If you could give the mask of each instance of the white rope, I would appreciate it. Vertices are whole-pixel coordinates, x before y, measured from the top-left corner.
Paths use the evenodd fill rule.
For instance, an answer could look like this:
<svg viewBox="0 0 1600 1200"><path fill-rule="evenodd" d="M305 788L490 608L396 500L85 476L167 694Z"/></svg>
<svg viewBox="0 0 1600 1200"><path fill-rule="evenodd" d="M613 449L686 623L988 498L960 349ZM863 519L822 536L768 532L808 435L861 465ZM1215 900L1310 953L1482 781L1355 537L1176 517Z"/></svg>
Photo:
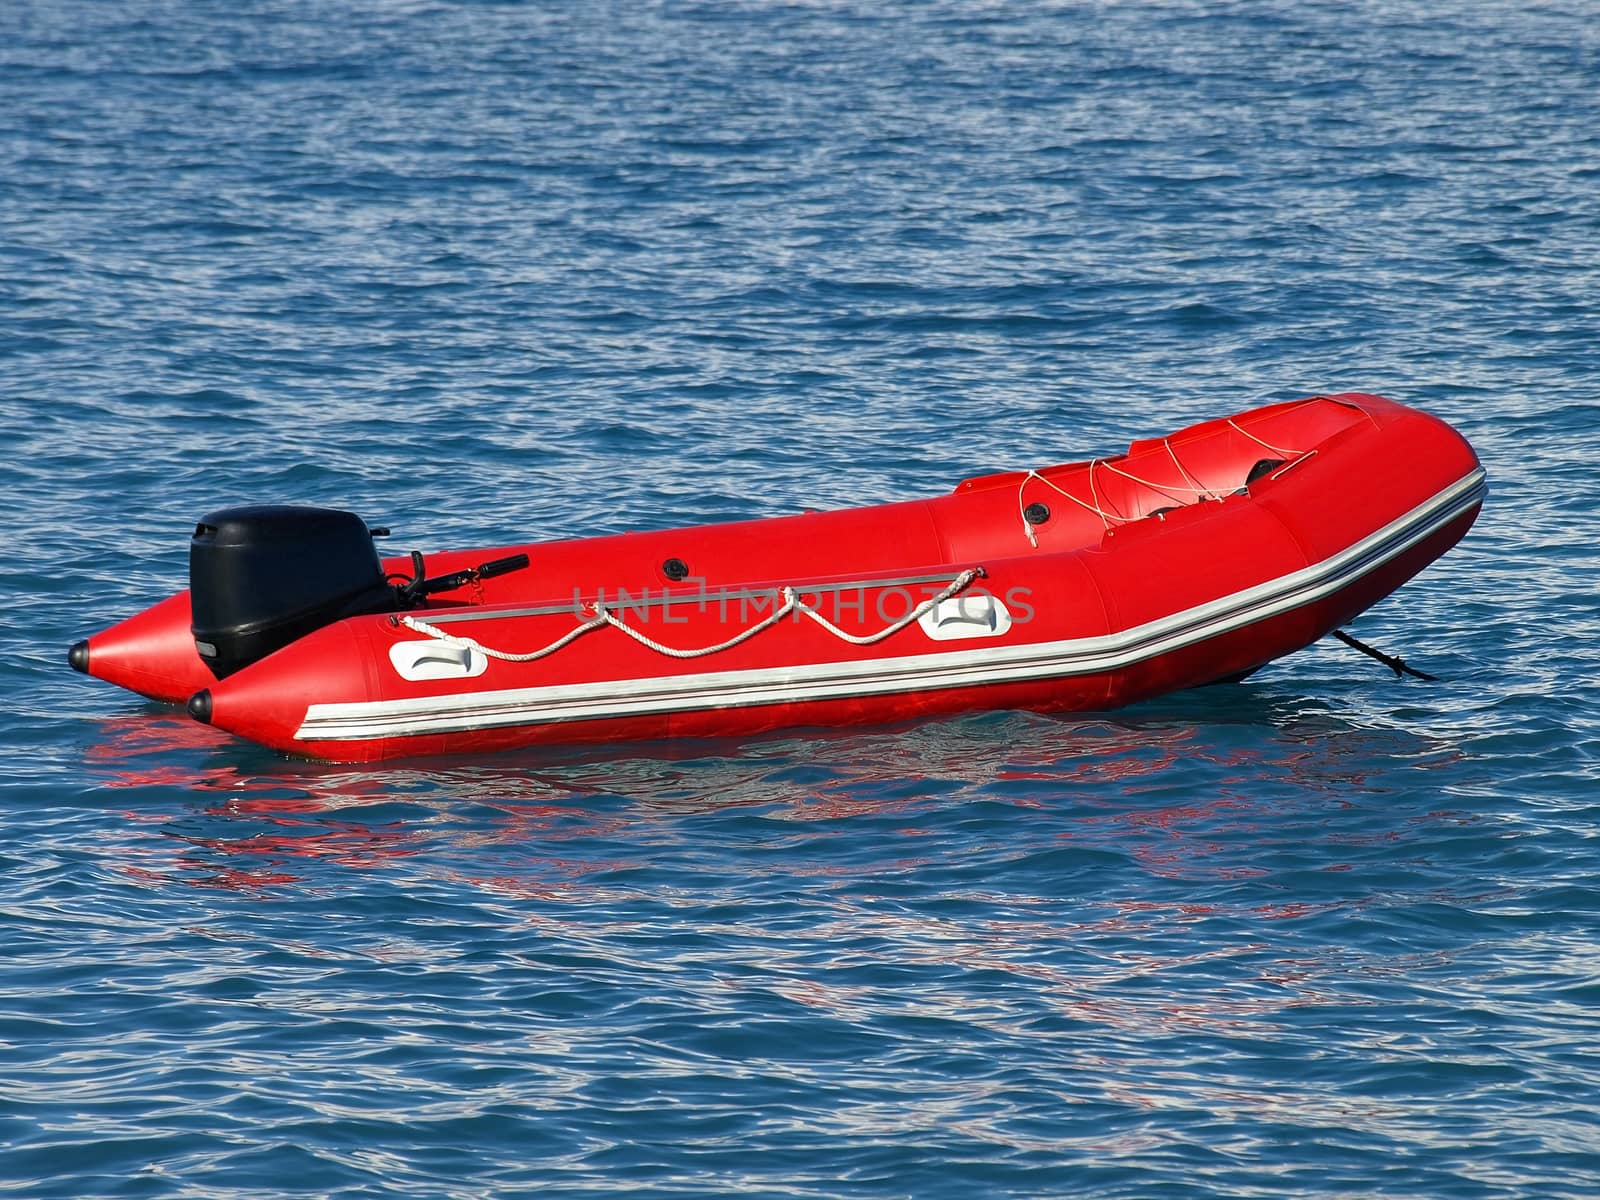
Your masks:
<svg viewBox="0 0 1600 1200"><path fill-rule="evenodd" d="M1024 490L1029 479L1036 479L1061 495L1100 517L1104 528L1109 529L1111 520L1125 522L1127 519L1118 514L1108 514L1097 506L1071 494L1033 469L1028 469L1020 485L1018 492L1018 505L1021 512L1025 535L1033 547L1037 549L1038 543L1032 523L1027 520L1023 503ZM1092 473L1093 464L1091 462L1091 487L1093 486Z"/></svg>
<svg viewBox="0 0 1600 1200"><path fill-rule="evenodd" d="M1101 465L1101 460L1093 459L1090 464L1088 475L1091 491L1091 497L1097 507L1101 502L1096 488L1094 471L1096 466ZM1128 519L1118 512L1114 518L1124 521ZM1104 513L1101 520L1105 521Z"/></svg>
<svg viewBox="0 0 1600 1200"><path fill-rule="evenodd" d="M792 588L784 587L781 592L785 602L766 618L722 643L702 648L685 650L671 647L656 641L623 621L601 605L599 619L613 626L648 648L664 655L680 659L692 659L723 651L741 643L780 621L800 603Z"/></svg>
<svg viewBox="0 0 1600 1200"><path fill-rule="evenodd" d="M1196 494L1203 497L1209 495L1209 489L1202 489L1197 480L1183 465L1176 455L1170 444L1170 437L1163 439L1163 444L1172 460L1183 476L1194 488Z"/></svg>
<svg viewBox="0 0 1600 1200"><path fill-rule="evenodd" d="M885 639L917 620L941 602L954 596L966 587L982 573L981 569L969 569L964 571L940 593L925 600L897 621L876 633L869 635L853 635L841 629L821 615L817 609L795 597L795 605L802 612L835 636L856 645L870 645Z"/></svg>
<svg viewBox="0 0 1600 1200"><path fill-rule="evenodd" d="M1289 450L1273 445L1247 431L1237 424L1233 419L1229 418L1226 423L1239 433L1267 449L1292 457L1300 455L1304 451Z"/></svg>
<svg viewBox="0 0 1600 1200"><path fill-rule="evenodd" d="M436 627L423 620L409 616L401 617L400 623L415 631L450 644L475 649L489 657L512 663L526 663L542 658L562 648L582 635L607 623L606 614L602 613L591 620L574 628L560 638L539 650L526 653L512 653L486 646L474 639L458 637Z"/></svg>
<svg viewBox="0 0 1600 1200"><path fill-rule="evenodd" d="M475 639L453 635L423 620L409 616L401 617L400 623L417 632L453 645L472 648L489 657L512 663L531 662L553 653L585 634L604 625L610 625L654 652L678 659L693 659L721 652L740 644L776 624L797 610L810 618L836 637L856 645L871 645L885 639L919 619L936 605L960 592L984 573L982 567L963 570L944 590L922 602L900 619L871 635L853 635L829 621L814 607L802 601L794 587L785 587L773 597L782 596L784 602L765 618L723 642L695 649L679 649L659 642L626 623L602 604L596 606L596 615L541 649L525 653L513 653L486 646Z"/></svg>
<svg viewBox="0 0 1600 1200"><path fill-rule="evenodd" d="M1198 496L1207 497L1211 494L1208 489L1192 488L1177 484L1157 484L1120 469L1110 462L1101 464L1108 470L1154 491L1160 492L1168 498L1182 503L1181 498L1172 494L1174 491L1189 492Z"/></svg>
<svg viewBox="0 0 1600 1200"><path fill-rule="evenodd" d="M1172 491L1189 492L1203 499L1209 499L1217 494L1214 490L1201 487L1199 482L1182 464L1170 444L1170 438L1163 438L1162 443L1174 464L1192 487L1175 484L1158 485L1120 469L1110 462L1096 459L1090 461L1088 475L1093 503L1087 502L1065 490L1033 469L1027 470L1018 490L1018 503L1022 516L1024 532L1031 546L1037 549L1038 543L1033 524L1027 520L1023 500L1025 487L1030 479L1037 479L1061 495L1100 517L1103 527L1109 531L1112 521L1127 522L1131 518L1102 509L1094 476L1095 467L1101 466L1130 480L1181 502L1180 498L1172 495ZM1240 434L1269 450L1293 458L1305 455L1304 451L1288 450L1271 444L1240 426L1233 418L1227 418L1227 424ZM1290 414L1318 398L1313 398L1290 410Z"/></svg>

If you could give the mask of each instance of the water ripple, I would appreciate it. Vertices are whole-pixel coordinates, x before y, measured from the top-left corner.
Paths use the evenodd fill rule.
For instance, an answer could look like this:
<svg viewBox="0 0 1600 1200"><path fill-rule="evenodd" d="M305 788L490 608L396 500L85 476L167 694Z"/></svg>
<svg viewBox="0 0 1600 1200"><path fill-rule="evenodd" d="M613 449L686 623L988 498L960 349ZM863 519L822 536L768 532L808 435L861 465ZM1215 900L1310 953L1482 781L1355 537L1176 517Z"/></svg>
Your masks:
<svg viewBox="0 0 1600 1200"><path fill-rule="evenodd" d="M1592 833L1600 758L1594 483L1598 38L1578 7L1422 9L1402 4L637 6L64 3L0 8L0 394L8 544L0 949L0 1188L28 1197L577 1194L853 1197L912 1195L1590 1197L1600 1186ZM1398 682L1336 646L1317 646L1238 685L1079 719L1003 713L880 730L508 755L365 772L285 760L71 675L62 648L181 585L195 516L242 499L350 506L418 546L575 536L937 494L974 472L1072 459L1252 403L1349 388L1387 392L1451 419L1481 450L1495 491L1472 537L1358 628L1442 679Z"/></svg>

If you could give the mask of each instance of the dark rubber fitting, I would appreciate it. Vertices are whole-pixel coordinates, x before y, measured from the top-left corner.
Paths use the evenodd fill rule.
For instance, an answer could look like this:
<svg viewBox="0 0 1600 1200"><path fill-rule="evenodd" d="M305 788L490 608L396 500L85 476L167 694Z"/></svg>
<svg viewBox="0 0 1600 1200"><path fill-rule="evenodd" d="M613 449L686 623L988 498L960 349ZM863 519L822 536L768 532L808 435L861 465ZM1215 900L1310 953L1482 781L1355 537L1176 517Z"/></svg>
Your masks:
<svg viewBox="0 0 1600 1200"><path fill-rule="evenodd" d="M189 699L186 706L189 715L198 721L209 724L212 716L212 696L207 688L194 693Z"/></svg>

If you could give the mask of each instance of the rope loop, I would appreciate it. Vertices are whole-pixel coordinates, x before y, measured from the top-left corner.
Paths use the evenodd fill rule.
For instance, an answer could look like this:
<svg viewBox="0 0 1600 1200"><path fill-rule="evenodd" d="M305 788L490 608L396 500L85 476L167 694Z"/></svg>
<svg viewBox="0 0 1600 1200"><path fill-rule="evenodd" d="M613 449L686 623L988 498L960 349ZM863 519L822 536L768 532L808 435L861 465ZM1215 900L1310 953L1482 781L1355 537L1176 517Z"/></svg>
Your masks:
<svg viewBox="0 0 1600 1200"><path fill-rule="evenodd" d="M874 644L885 639L916 621L940 603L955 596L983 573L981 568L972 568L962 572L941 592L923 601L904 616L878 632L870 635L853 635L841 629L826 618L815 608L796 597L794 603L799 610L836 637L852 644L862 646Z"/></svg>
<svg viewBox="0 0 1600 1200"><path fill-rule="evenodd" d="M1039 474L1037 470L1029 468L1026 472L1018 490L1018 507L1024 514L1022 518L1025 535L1034 548L1039 547L1032 523L1027 520L1024 507L1024 491L1029 481L1035 479L1074 503L1099 516L1105 529L1110 530L1111 521L1126 522L1128 518L1104 511L1097 504L1085 501L1065 490L1051 480ZM1090 468L1090 483L1093 490L1093 467L1100 461L1095 459Z"/></svg>
<svg viewBox="0 0 1600 1200"><path fill-rule="evenodd" d="M679 659L693 659L721 652L742 643L782 620L791 613L799 602L793 588L785 587L780 592L785 602L760 621L721 643L696 649L681 649L668 646L651 638L613 614L603 606L599 606L599 619L616 628L644 646L660 654Z"/></svg>
<svg viewBox="0 0 1600 1200"><path fill-rule="evenodd" d="M400 618L400 623L413 630L449 644L474 649L491 658L510 663L525 663L535 661L556 652L581 636L606 623L605 615L600 615L576 627L541 649L525 653L513 653L486 646L474 639L461 637L449 633L423 620L408 615Z"/></svg>
<svg viewBox="0 0 1600 1200"><path fill-rule="evenodd" d="M1275 453L1282 454L1289 458L1299 457L1305 451L1290 450L1274 445L1251 433L1238 424L1233 418L1229 418L1226 423L1243 436L1263 447Z"/></svg>
<svg viewBox="0 0 1600 1200"><path fill-rule="evenodd" d="M1179 459L1171 445L1170 438L1162 438L1162 445L1187 484L1158 484L1135 475L1109 461L1097 458L1090 461L1087 475L1092 502L1083 500L1033 469L1027 469L1018 489L1017 501L1025 536L1035 550L1039 545L1034 526L1027 518L1024 503L1025 489L1030 480L1037 480L1062 496L1099 517L1105 530L1110 530L1112 522L1124 523L1136 519L1103 508L1095 479L1095 468L1100 467L1159 493L1181 504L1186 502L1174 492L1190 493L1200 500L1219 498L1223 493L1219 489L1203 487ZM1297 462L1315 452L1291 450L1273 445L1245 429L1233 418L1228 418L1225 423L1239 434L1265 448Z"/></svg>

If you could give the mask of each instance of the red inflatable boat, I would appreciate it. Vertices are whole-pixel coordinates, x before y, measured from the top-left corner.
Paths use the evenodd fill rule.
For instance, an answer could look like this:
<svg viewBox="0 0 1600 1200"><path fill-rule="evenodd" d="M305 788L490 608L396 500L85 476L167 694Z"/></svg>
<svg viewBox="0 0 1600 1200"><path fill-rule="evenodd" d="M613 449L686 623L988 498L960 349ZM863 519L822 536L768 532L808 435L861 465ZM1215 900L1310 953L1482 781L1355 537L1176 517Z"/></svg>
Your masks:
<svg viewBox="0 0 1600 1200"><path fill-rule="evenodd" d="M342 761L487 751L532 744L744 734L783 727L881 721L978 709L1105 710L1199 684L1236 679L1325 635L1390 593L1455 544L1473 523L1486 493L1485 476L1471 447L1444 422L1377 396L1348 393L1265 407L1134 444L1119 457L969 479L944 496L865 508L662 531L381 560L361 519L339 510L261 506L223 510L200 521L191 544L191 588L71 648L75 668L156 699L185 703L195 718L290 754Z"/></svg>

